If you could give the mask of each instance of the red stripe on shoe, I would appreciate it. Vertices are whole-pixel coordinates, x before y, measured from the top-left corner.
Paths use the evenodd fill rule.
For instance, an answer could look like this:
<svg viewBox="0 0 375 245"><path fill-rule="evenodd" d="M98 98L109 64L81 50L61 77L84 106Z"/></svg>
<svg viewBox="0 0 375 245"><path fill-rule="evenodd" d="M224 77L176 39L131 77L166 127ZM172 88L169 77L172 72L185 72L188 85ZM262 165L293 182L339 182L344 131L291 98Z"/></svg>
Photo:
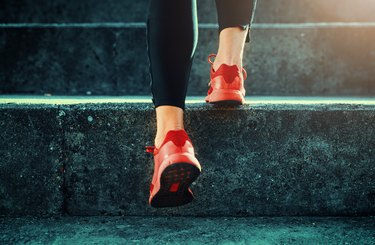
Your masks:
<svg viewBox="0 0 375 245"><path fill-rule="evenodd" d="M173 183L170 188L169 191L172 192L177 192L178 188L180 183Z"/></svg>

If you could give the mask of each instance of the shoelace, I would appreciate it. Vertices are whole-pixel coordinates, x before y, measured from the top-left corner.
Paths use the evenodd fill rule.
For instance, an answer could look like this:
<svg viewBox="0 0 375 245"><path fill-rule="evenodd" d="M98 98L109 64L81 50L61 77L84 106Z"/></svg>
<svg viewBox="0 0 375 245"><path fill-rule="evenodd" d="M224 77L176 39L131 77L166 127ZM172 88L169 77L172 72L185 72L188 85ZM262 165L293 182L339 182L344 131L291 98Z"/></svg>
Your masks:
<svg viewBox="0 0 375 245"><path fill-rule="evenodd" d="M213 64L212 60L211 62L211 57L216 57L216 54L210 54L208 57L208 61L212 66Z"/></svg>
<svg viewBox="0 0 375 245"><path fill-rule="evenodd" d="M154 153L155 147L156 146L146 146L145 149L146 147L146 152L149 153Z"/></svg>
<svg viewBox="0 0 375 245"><path fill-rule="evenodd" d="M210 54L208 57L208 62L212 67L213 63L211 60L211 57L215 57L218 55L214 54ZM242 67L242 70L244 79L245 81L247 77L247 73L246 70ZM211 82L211 80L208 84L209 87Z"/></svg>

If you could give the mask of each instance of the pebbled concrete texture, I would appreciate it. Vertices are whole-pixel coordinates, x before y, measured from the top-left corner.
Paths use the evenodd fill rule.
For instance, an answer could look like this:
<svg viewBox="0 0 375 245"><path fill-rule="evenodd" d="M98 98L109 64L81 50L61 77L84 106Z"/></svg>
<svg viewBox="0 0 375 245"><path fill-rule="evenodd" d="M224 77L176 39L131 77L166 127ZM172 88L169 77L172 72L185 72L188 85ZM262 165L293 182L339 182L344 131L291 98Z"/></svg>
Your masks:
<svg viewBox="0 0 375 245"><path fill-rule="evenodd" d="M110 0L105 2L79 1L75 1L71 0L67 1L58 0L36 5L34 1L26 0L13 1L9 0L5 0L1 2L0 15L0 22L6 23L15 22L57 22L61 23L70 22L136 22L145 21L147 17L148 5L151 0L127 1L122 1ZM371 0L358 0L354 2L349 0L258 0L258 6L255 18L255 22L266 23L276 23L315 22L350 21L355 22L360 21L370 22L375 20L373 13L375 9L375 3ZM204 1L197 1L198 16L198 20L204 23L215 23L217 19L215 0L206 0Z"/></svg>
<svg viewBox="0 0 375 245"><path fill-rule="evenodd" d="M195 203L174 209L155 210L147 206L149 184L152 176L153 160L151 156L145 156L143 148L146 142L153 142L154 116L153 112L141 107L88 106L83 110L79 107L61 108L66 112L65 127L71 129L64 136L69 139L81 134L86 137L72 151L77 153L72 154L66 165L67 213L74 215L122 214L129 215L279 215L345 215L370 214L374 213L375 193L374 178L375 174L374 161L374 131L375 113L371 110L356 110L346 106L344 110L330 111L326 106L311 108L269 106L258 110L249 108L240 110L213 110L201 105L192 106L186 114L186 129L194 143L197 156L203 167L202 175L193 187L197 198ZM106 142L98 145L98 140ZM78 152L77 147L83 151Z"/></svg>
<svg viewBox="0 0 375 245"><path fill-rule="evenodd" d="M197 157L202 166L202 173L192 186L196 201L177 208L155 209L148 206L149 187L153 171L153 156L145 152L145 145L152 145L156 127L155 112L151 103L92 103L61 105L50 118L54 118L58 115L61 122L61 148L64 171L63 193L53 192L60 185L52 181L54 189L42 188L38 195L59 195L63 200L61 212L70 215L138 215L161 216L217 216L332 215L375 215L375 154L374 150L375 116L374 105L336 103L324 104L306 102L305 104L261 103L247 104L240 108L224 107L214 107L201 103L188 103L185 115L185 128L193 142ZM3 176L15 174L10 160L1 170ZM29 213L32 208L39 211L37 204L42 199L36 199L27 191L34 203L24 212ZM49 166L51 154L47 154L39 161L40 167ZM37 143L33 140L23 151L34 150ZM2 110L12 107L17 108L23 105L1 105ZM17 196L12 189L7 189L6 196ZM39 124L45 123L46 117L38 116ZM12 125L12 117L7 117L7 125ZM6 136L14 127L6 126ZM28 183L24 183L23 188L35 188ZM2 214L12 214L12 209L7 209ZM19 197L19 205L28 205ZM20 129L28 132L29 127L25 125ZM0 199L0 205L4 205L4 199ZM39 128L39 135L45 129ZM13 152L13 159L19 155ZM33 167L25 165L25 170Z"/></svg>
<svg viewBox="0 0 375 245"><path fill-rule="evenodd" d="M152 112L148 106L132 105L103 105L99 107L87 104L83 106L62 106L60 110L65 112L64 124L65 132L65 149L70 152L66 165L66 194L66 212L70 214L78 214L82 215L89 214L123 214L128 215L138 213L133 211L146 208L145 198L147 194L152 168L144 151L145 143L154 132L155 126L152 119ZM110 108L116 109L113 112Z"/></svg>
<svg viewBox="0 0 375 245"><path fill-rule="evenodd" d="M5 105L0 105L0 116L0 215L34 215L39 216L44 215L57 214L61 213L63 198L62 192L63 176L61 171L62 161L60 157L61 147L60 127L57 115L57 106L49 105L27 105L14 107Z"/></svg>
<svg viewBox="0 0 375 245"><path fill-rule="evenodd" d="M248 95L297 96L347 96L351 95L358 96L375 96L375 82L373 77L375 62L375 28L322 28L304 28L302 29L283 29L253 30L251 36L252 40L250 44L245 44L244 59L243 65L249 75L244 84ZM207 84L209 80L209 65L206 60L209 53L216 53L217 47L215 31L202 31L199 37L197 52L194 62L188 90L189 95L206 95L208 89Z"/></svg>
<svg viewBox="0 0 375 245"><path fill-rule="evenodd" d="M27 218L10 218L0 219L0 244L20 244L31 243L54 244L164 244L358 244L369 245L375 243L375 217L342 218L334 217L321 218L313 217L275 217L241 218L221 217L217 218L167 217L56 217L47 219Z"/></svg>
<svg viewBox="0 0 375 245"><path fill-rule="evenodd" d="M38 94L71 95L151 95L150 85L149 62L147 55L146 28L86 28L40 28L0 29L0 55L4 58L0 60L0 94ZM252 43L245 46L243 67L248 71L248 77L244 84L248 95L271 95L294 96L304 95L331 96L375 96L375 28L371 27L333 27L327 28L278 29L256 29L252 31ZM200 29L197 49L192 68L187 95L207 95L210 65L207 61L208 54L217 52L218 35L216 29Z"/></svg>

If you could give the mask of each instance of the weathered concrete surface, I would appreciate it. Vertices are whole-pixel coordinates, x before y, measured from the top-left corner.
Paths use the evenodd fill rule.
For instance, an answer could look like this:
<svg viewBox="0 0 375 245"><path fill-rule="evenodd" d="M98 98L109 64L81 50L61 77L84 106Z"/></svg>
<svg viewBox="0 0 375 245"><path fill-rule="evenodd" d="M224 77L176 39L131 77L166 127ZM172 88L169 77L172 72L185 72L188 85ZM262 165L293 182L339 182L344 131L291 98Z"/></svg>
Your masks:
<svg viewBox="0 0 375 245"><path fill-rule="evenodd" d="M28 105L19 106L2 104L0 107L0 150L0 215L43 215L60 214L63 200L62 189L63 177L60 169L62 165L60 157L61 153L60 130L59 121L57 117L57 106L49 105L42 106Z"/></svg>
<svg viewBox="0 0 375 245"><path fill-rule="evenodd" d="M146 69L147 55L145 49L146 42L143 46L141 41L136 38L145 35L145 29L140 29L131 31L108 29L89 30L85 29L76 30L36 29L20 29L16 30L2 30L0 36L0 54L2 58L0 62L0 87L1 93L46 93L70 95L86 93L86 91L92 91L95 95L99 90L101 94L110 94L117 95L121 93L132 94L142 94L139 90L148 82L149 75ZM128 89L124 87L125 84L139 84ZM146 60L134 62L135 57L142 57ZM143 88L143 92L147 90ZM117 90L122 92L114 92Z"/></svg>
<svg viewBox="0 0 375 245"><path fill-rule="evenodd" d="M326 29L314 28L307 29L287 29L253 30L251 45L245 46L244 57L244 66L248 73L248 78L245 82L245 88L248 95L311 96L331 96L342 95L375 96L375 28L330 28ZM206 60L209 53L216 53L217 48L216 37L216 32L212 30L201 31L196 55L193 66L188 93L192 95L206 95L208 89L207 84L209 80L209 65Z"/></svg>
<svg viewBox="0 0 375 245"><path fill-rule="evenodd" d="M197 198L195 202L182 207L171 209L154 209L147 206L149 186L153 169L153 157L144 152L144 145L152 144L155 131L155 114L150 104L89 105L61 106L66 116L62 121L65 132L66 151L70 152L66 165L66 210L68 214L75 215L124 214L129 215L195 215L200 216L245 215L363 215L375 213L375 134L375 106L321 105L283 105L279 104L257 105L247 105L239 109L227 108L213 108L204 104L189 104L185 116L185 126L194 144L198 160L202 163L203 172L193 187Z"/></svg>
<svg viewBox="0 0 375 245"><path fill-rule="evenodd" d="M27 243L56 244L179 244L356 244L369 245L375 243L375 217L342 218L332 217L326 218L298 217L283 217L267 218L263 217L253 218L230 218L226 217L214 218L168 217L57 217L47 219L25 218L8 218L0 220L0 244L23 244Z"/></svg>
<svg viewBox="0 0 375 245"><path fill-rule="evenodd" d="M252 97L247 97L249 103L240 108L214 107L197 101L188 103L185 115L185 127L193 142L198 160L202 163L203 172L192 187L196 198L193 203L173 209L155 209L148 206L149 187L153 171L153 157L145 152L145 145L152 145L155 134L155 112L151 103L107 103L59 104L58 110L55 104L26 106L22 104L1 105L2 124L1 145L2 163L0 188L5 189L1 193L0 206L4 207L1 214L29 214L36 215L61 211L70 215L97 215L228 216L279 215L373 215L375 211L375 125L375 102L364 103L325 102L302 100L296 102L284 100L251 102ZM21 170L28 176L35 175L37 179L23 179L18 175ZM61 176L59 169L64 171L64 183L61 189ZM60 149L60 162L56 152L49 148ZM22 148L13 146L14 142L22 142ZM14 165L14 159L24 165Z"/></svg>
<svg viewBox="0 0 375 245"><path fill-rule="evenodd" d="M88 93L94 95L147 95L151 94L150 87L149 62L147 55L146 28L117 28L39 29L10 29L0 29L0 93L51 94L75 95ZM367 27L341 27L337 28L273 29L255 29L252 33L252 44L245 47L244 66L249 76L244 84L248 95L311 95L334 96L338 95L357 96L375 96L375 28ZM207 95L209 74L208 54L217 52L217 31L213 29L200 29L199 39L188 88L188 95Z"/></svg>
<svg viewBox="0 0 375 245"><path fill-rule="evenodd" d="M258 0L258 6L254 21L262 23L287 23L310 22L344 22L348 21L357 22L371 22L375 21L375 17L373 14L375 10L375 3L371 0L358 0L354 2L350 0L270 0Z"/></svg>
<svg viewBox="0 0 375 245"><path fill-rule="evenodd" d="M57 0L41 4L36 4L35 1L25 0L12 1L10 0L2 0L0 7L0 22L6 23L15 22L58 22L62 23L71 22L134 22L144 21L147 17L148 5L151 0L127 1L121 1L111 0L103 2L101 1L75 1L71 0L67 1ZM258 0L258 6L255 17L255 22L270 23L289 22L287 23L305 22L360 21L375 21L374 10L375 12L375 4L373 0L283 0ZM215 23L217 20L215 0L198 1L198 20L203 23Z"/></svg>

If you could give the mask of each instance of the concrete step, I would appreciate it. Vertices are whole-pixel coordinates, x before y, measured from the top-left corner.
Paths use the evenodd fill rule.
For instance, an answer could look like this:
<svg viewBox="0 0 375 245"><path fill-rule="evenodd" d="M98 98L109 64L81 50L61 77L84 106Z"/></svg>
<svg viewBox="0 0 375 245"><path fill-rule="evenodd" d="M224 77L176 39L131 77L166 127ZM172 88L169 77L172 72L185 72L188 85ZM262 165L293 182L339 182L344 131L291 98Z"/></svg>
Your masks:
<svg viewBox="0 0 375 245"><path fill-rule="evenodd" d="M104 2L98 1L94 2L86 0L76 1L71 0L69 1L57 0L42 4L35 4L35 2L26 0L13 1L9 0L3 0L0 9L0 22L7 23L15 22L19 23L30 22L55 22L59 23L80 22L132 22L145 21L147 17L148 5L151 0L123 1L109 0ZM351 0L282 0L266 0L268 1L258 0L257 10L255 16L255 22L268 23L277 23L281 22L285 23L308 22L340 22L344 21L359 22L375 21L374 10L375 12L375 4L373 0L358 0L354 2ZM215 23L217 19L215 0L206 0L204 1L197 1L198 16L198 20L207 23Z"/></svg>
<svg viewBox="0 0 375 245"><path fill-rule="evenodd" d="M273 217L242 218L220 217L213 218L201 217L55 217L42 219L30 217L26 218L10 218L0 219L0 243L5 244L128 244L358 244L369 245L375 243L375 217L361 217L351 218L327 217L323 218L313 217Z"/></svg>
<svg viewBox="0 0 375 245"><path fill-rule="evenodd" d="M37 94L70 95L150 95L149 61L147 56L146 31L144 23L132 24L75 24L3 26L0 31L0 94ZM286 24L254 25L251 45L245 44L244 66L249 76L245 83L247 95L312 96L375 96L375 25L357 24ZM188 88L188 96L202 96L207 94L210 68L206 57L211 53L216 53L218 38L216 25L202 25L199 32L199 39Z"/></svg>
<svg viewBox="0 0 375 245"><path fill-rule="evenodd" d="M213 107L203 102L203 97L188 97L185 115L185 128L193 142L197 157L202 166L202 173L192 187L197 200L187 205L169 209L156 209L148 206L149 188L153 171L153 156L145 152L145 145L153 145L156 128L155 111L149 97L54 97L0 96L0 214L9 216L26 215L38 216L62 214L75 215L119 215L182 216L317 215L375 215L375 98L259 97L246 97L247 103L241 107Z"/></svg>

